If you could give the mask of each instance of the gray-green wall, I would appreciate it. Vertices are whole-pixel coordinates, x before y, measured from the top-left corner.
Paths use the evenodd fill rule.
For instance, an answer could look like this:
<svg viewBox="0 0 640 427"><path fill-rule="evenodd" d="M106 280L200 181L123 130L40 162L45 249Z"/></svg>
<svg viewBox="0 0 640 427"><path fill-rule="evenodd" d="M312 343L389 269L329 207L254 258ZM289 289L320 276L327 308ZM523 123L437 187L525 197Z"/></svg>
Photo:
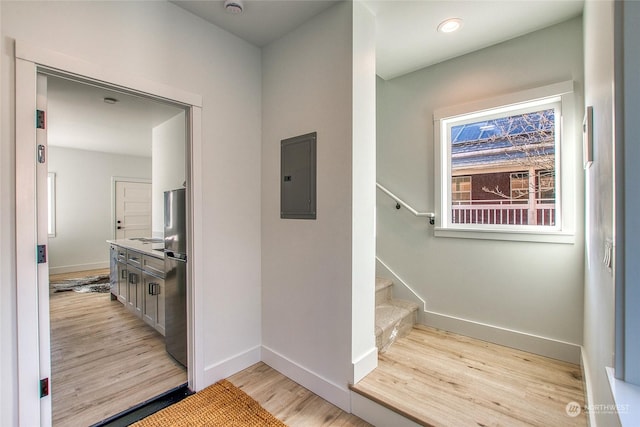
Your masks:
<svg viewBox="0 0 640 427"><path fill-rule="evenodd" d="M583 321L584 252L583 177L581 149L582 95L583 81L582 18L575 19L387 81L378 78L377 181L420 211L434 211L434 153L433 118L434 110L570 80L576 81L574 117L564 117L575 122L574 137L563 141L563 153L572 152L575 158L569 158L564 172L573 184L562 190L574 194L575 243L567 244L480 240L434 237L433 227L424 219L414 217L404 209L395 210L395 202L379 191L377 198L377 255L426 302L426 312L421 315L423 322L459 332L539 351L544 354L568 354L576 363L579 359Z"/></svg>

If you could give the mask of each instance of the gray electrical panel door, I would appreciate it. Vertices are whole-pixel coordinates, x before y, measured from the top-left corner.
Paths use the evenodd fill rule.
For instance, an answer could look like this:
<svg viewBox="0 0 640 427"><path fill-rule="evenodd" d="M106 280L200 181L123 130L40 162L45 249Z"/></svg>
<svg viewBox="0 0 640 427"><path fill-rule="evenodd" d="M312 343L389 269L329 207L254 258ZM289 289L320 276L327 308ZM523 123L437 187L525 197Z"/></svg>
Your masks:
<svg viewBox="0 0 640 427"><path fill-rule="evenodd" d="M296 219L316 219L316 132L287 139L281 141L281 218Z"/></svg>

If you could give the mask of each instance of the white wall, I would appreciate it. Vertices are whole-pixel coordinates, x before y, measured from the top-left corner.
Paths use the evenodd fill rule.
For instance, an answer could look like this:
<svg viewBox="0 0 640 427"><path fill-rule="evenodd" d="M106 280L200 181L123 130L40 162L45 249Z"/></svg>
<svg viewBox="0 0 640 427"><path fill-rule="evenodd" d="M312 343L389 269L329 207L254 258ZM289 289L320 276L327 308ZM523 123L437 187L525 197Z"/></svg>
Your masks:
<svg viewBox="0 0 640 427"><path fill-rule="evenodd" d="M2 160L0 196L3 210L0 273L2 331L1 352L3 356L1 389L3 398L3 424L15 425L16 391L15 243L11 237L16 223L11 214L15 211L14 128L13 41L17 39L92 63L98 67L140 77L203 96L202 119L202 157L194 160L201 165L203 195L202 217L207 221L203 224L202 237L207 243L201 256L207 263L198 267L208 283L203 284L203 350L206 382L212 382L259 359L260 331L260 220L261 66L259 49L167 2L14 2L2 1L2 73L0 83L2 102L0 154ZM240 166L243 174L235 174Z"/></svg>
<svg viewBox="0 0 640 427"><path fill-rule="evenodd" d="M351 325L353 373L351 382L356 383L377 366L377 350L375 342L375 215L376 193L375 189L376 169L376 93L375 18L363 4L357 1L353 5L353 87L352 104L353 116L352 181L352 269L351 293L352 319Z"/></svg>
<svg viewBox="0 0 640 427"><path fill-rule="evenodd" d="M573 159L576 187L562 189L576 194L575 217L576 230L575 244L554 244L462 239L434 237L432 228L426 220L414 217L404 209L395 210L395 202L379 191L377 207L377 253L379 258L407 282L427 303L426 323L472 333L483 331L504 336L507 344L514 345L523 338L530 340L534 348L543 342L548 343L550 352L560 351L557 357L569 356L577 361L582 338L584 257L583 252L582 178L581 157ZM581 18L576 19L387 81L378 80L378 106L377 177L379 182L420 211L434 211L434 171L433 110L573 79L581 89L583 81ZM571 145L580 153L581 92L576 94L576 134L574 140L562 142Z"/></svg>
<svg viewBox="0 0 640 427"><path fill-rule="evenodd" d="M56 173L56 236L49 239L49 269L51 273L57 273L109 267L109 246L105 241L112 238L112 176L151 179L151 158L119 155L59 147L49 147L49 172Z"/></svg>
<svg viewBox="0 0 640 427"><path fill-rule="evenodd" d="M350 409L348 383L352 377L352 280L373 276L363 264L358 272L353 268L355 244L354 190L368 192L371 199L374 182L371 174L368 191L366 182L355 182L353 156L361 150L365 155L359 170L373 172L373 146L367 150L363 137L374 134L368 122L356 137L352 124L354 101L353 72L352 65L353 15L351 3L342 1L263 49L262 251L263 303L262 327L263 359L295 380L343 409ZM280 140L314 131L317 131L317 220L280 219ZM373 303L373 281L368 294L363 294L363 303ZM373 320L371 315L367 339L372 344ZM367 344L358 344L358 354L366 353ZM373 115L363 111L365 124ZM367 81L372 91L374 78L372 74ZM370 210L364 220L373 224ZM374 251L372 247L367 250L372 259Z"/></svg>
<svg viewBox="0 0 640 427"><path fill-rule="evenodd" d="M164 228L164 191L182 188L186 178L185 170L186 130L185 112L181 113L152 129L152 236L163 238Z"/></svg>

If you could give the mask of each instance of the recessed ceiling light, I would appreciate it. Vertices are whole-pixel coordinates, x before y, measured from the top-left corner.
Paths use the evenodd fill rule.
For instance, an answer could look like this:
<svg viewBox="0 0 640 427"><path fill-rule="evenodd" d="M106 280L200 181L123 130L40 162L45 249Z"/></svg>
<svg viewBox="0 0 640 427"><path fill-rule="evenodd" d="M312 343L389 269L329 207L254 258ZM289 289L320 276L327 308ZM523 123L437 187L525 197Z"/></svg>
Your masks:
<svg viewBox="0 0 640 427"><path fill-rule="evenodd" d="M226 13L227 12L233 14L238 14L242 13L243 9L243 4L242 0L225 0L224 5Z"/></svg>
<svg viewBox="0 0 640 427"><path fill-rule="evenodd" d="M111 97L107 97L103 98L103 101L108 104L114 104L118 102L119 102L119 100L115 98Z"/></svg>
<svg viewBox="0 0 640 427"><path fill-rule="evenodd" d="M451 18L443 21L437 26L437 31L443 33L449 33L454 32L460 29L463 24L463 20L459 18Z"/></svg>

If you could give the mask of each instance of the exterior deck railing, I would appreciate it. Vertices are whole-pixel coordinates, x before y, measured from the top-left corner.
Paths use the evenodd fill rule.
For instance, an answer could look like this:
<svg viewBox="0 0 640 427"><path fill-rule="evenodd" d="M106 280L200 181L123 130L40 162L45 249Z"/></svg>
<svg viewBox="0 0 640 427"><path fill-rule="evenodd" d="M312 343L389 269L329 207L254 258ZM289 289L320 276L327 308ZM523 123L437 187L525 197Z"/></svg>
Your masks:
<svg viewBox="0 0 640 427"><path fill-rule="evenodd" d="M457 202L452 206L451 221L454 224L471 224L522 225L534 225L555 226L555 204L543 199L535 202L532 209L527 201L475 200L471 201Z"/></svg>

